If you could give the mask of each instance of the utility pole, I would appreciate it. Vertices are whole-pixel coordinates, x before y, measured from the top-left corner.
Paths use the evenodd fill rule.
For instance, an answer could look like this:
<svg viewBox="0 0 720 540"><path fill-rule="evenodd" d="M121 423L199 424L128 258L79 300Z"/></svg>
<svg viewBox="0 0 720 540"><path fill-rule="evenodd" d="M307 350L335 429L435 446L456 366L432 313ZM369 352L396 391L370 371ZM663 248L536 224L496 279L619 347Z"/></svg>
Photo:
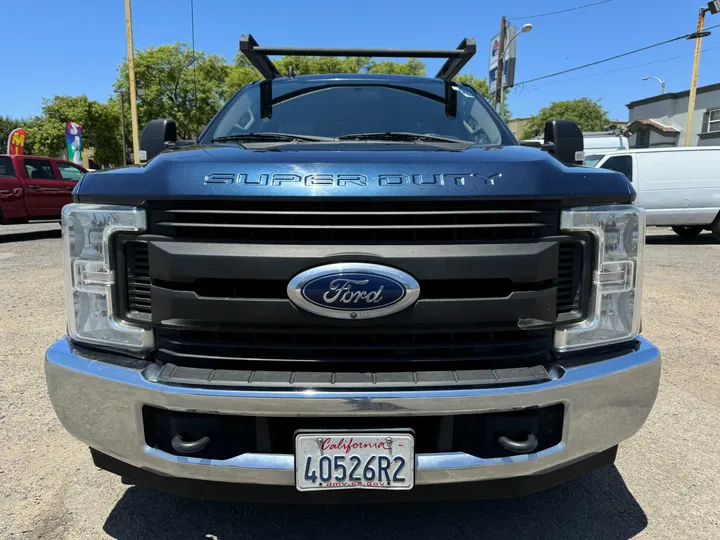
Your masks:
<svg viewBox="0 0 720 540"><path fill-rule="evenodd" d="M495 98L496 110L498 114L502 114L502 106L504 62L507 21L505 15L501 19L501 26L499 39L498 60L496 71L496 93Z"/></svg>
<svg viewBox="0 0 720 540"><path fill-rule="evenodd" d="M135 164L140 164L139 147L139 139L137 109L137 102L136 85L134 67L134 56L132 27L131 0L125 0L126 27L127 45L128 53L127 57L128 63L129 85L132 130L133 148L133 159Z"/></svg>
<svg viewBox="0 0 720 540"><path fill-rule="evenodd" d="M707 7L701 7L698 16L697 29L696 33L688 38L695 37L695 48L691 84L689 92L689 98L685 137L684 145L688 148L691 144L691 138L696 96L697 85L702 39L704 36L709 35L709 32L703 32L705 14L710 11L714 14L718 12L720 2L716 1L709 2Z"/></svg>
<svg viewBox="0 0 720 540"><path fill-rule="evenodd" d="M122 144L122 166L127 165L127 159L126 136L124 114L124 90L117 91L120 95L121 115L121 122Z"/></svg>

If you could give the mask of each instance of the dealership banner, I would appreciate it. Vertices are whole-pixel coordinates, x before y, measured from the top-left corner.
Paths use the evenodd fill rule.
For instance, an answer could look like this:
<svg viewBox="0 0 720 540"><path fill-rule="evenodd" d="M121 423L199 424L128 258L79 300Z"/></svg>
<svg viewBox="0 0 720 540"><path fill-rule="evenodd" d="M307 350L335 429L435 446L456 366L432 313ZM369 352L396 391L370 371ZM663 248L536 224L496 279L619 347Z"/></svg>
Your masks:
<svg viewBox="0 0 720 540"><path fill-rule="evenodd" d="M74 122L68 122L66 126L66 138L67 156L68 160L79 165L82 165L82 126Z"/></svg>
<svg viewBox="0 0 720 540"><path fill-rule="evenodd" d="M17 128L11 132L8 138L7 151L8 154L15 154L20 155L24 154L24 147L27 135L26 131L21 128Z"/></svg>
<svg viewBox="0 0 720 540"><path fill-rule="evenodd" d="M514 85L514 81L516 57L516 43L513 37L516 33L516 26L510 25L507 30L506 35L506 47L503 66L503 80L502 84L503 88L508 88ZM488 82L490 93L496 92L497 87L497 73L498 61L500 54L499 48L500 34L498 34L491 39L490 48Z"/></svg>

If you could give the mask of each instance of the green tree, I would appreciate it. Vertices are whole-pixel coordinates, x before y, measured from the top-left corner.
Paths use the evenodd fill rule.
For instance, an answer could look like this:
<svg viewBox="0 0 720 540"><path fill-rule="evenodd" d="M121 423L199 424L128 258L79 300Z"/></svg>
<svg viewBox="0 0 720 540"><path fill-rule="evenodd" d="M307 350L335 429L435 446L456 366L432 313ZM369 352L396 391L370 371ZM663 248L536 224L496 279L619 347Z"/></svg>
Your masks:
<svg viewBox="0 0 720 540"><path fill-rule="evenodd" d="M120 116L121 111L119 97L114 96L105 103L94 102L91 107L91 121L87 128L84 125L85 148L94 148L94 153L92 158L94 162L104 165L124 165L122 153L121 123ZM126 131L130 133L128 129L129 123L129 114L126 118Z"/></svg>
<svg viewBox="0 0 720 540"><path fill-rule="evenodd" d="M229 69L228 75L223 84L223 96L225 100L229 99L241 88L249 83L263 79L262 75L254 68L231 66Z"/></svg>
<svg viewBox="0 0 720 540"><path fill-rule="evenodd" d="M467 84L471 86L483 96L488 100L492 99L486 80L477 78L470 74L462 74L455 77L455 81Z"/></svg>
<svg viewBox="0 0 720 540"><path fill-rule="evenodd" d="M369 60L368 58L313 57L287 56L281 58L274 63L282 75L289 76L289 68L293 67L295 75L323 74L344 73L358 73L365 67Z"/></svg>
<svg viewBox="0 0 720 540"><path fill-rule="evenodd" d="M485 79L480 79L475 77L471 74L462 74L455 77L456 81L470 85L490 102L492 103L493 99L490 92L489 87ZM507 98L510 91L506 89L501 116L505 122L509 121L511 119L512 115L507 105Z"/></svg>
<svg viewBox="0 0 720 540"><path fill-rule="evenodd" d="M42 115L33 118L27 123L28 143L32 145L32 153L55 157L62 156L65 151L65 129L68 121L76 122L83 127L83 145L85 149L94 148L95 152L94 161L104 164L121 164L119 110L117 104L106 104L91 100L84 95L79 96L57 96L43 100Z"/></svg>
<svg viewBox="0 0 720 540"><path fill-rule="evenodd" d="M31 152L26 146L26 152L35 155L39 155L55 157L59 157L63 155L65 132L65 124L60 123L53 120L48 121L42 116L35 116L29 120L26 128L27 134L26 144L30 144L32 148Z"/></svg>
<svg viewBox="0 0 720 540"><path fill-rule="evenodd" d="M229 99L241 88L247 84L255 81L262 80L262 76L239 50L235 56L232 64L229 68L228 73L223 86L223 96L225 100Z"/></svg>
<svg viewBox="0 0 720 540"><path fill-rule="evenodd" d="M216 55L207 55L201 51L192 52L183 42L170 45L162 45L135 52L135 72L137 89L145 92L138 100L138 117L141 130L151 119L172 118L177 122L178 135L179 139L193 139L197 136L196 127L205 125L225 101L225 82L231 69L223 57ZM119 75L113 87L117 91L124 91L127 97L129 89L127 63L123 63L118 69Z"/></svg>
<svg viewBox="0 0 720 540"><path fill-rule="evenodd" d="M285 76L289 76L289 68L292 67L295 75L345 73L379 73L417 75L426 75L425 65L422 61L415 59L410 59L405 62L386 61L376 62L368 58L312 57L286 56L274 61L279 72ZM244 85L263 78L261 74L253 67L242 53L238 52L235 57L224 85L223 95L227 100Z"/></svg>
<svg viewBox="0 0 720 540"><path fill-rule="evenodd" d="M367 64L366 69L367 73L409 75L422 76L426 76L426 68L424 62L415 58L411 58L404 62L399 62L387 60L383 61L372 61Z"/></svg>
<svg viewBox="0 0 720 540"><path fill-rule="evenodd" d="M275 66L283 76L288 76L290 66L296 75L344 73L359 73L370 59L364 58L314 57L286 56L274 61ZM225 81L223 92L224 98L228 99L244 85L263 79L262 75L257 71L242 53L238 51Z"/></svg>
<svg viewBox="0 0 720 540"><path fill-rule="evenodd" d="M582 131L602 131L609 123L608 114L601 105L600 101L585 97L573 100L552 102L549 106L542 109L535 115L530 118L521 138L528 139L542 133L546 122L552 119L564 119L574 121Z"/></svg>

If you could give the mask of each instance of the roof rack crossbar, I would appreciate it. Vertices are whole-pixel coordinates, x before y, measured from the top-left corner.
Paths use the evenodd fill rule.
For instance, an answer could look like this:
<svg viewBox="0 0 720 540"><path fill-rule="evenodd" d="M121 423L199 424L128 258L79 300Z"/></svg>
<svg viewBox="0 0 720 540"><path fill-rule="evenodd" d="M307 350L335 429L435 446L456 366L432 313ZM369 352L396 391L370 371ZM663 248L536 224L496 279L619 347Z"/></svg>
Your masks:
<svg viewBox="0 0 720 540"><path fill-rule="evenodd" d="M425 50L413 49L382 49L360 48L349 49L343 48L316 48L294 47L254 47L253 49L256 53L264 55L320 56L370 57L396 57L403 58L418 57L435 58L458 57L462 55L463 51L457 49L445 50L437 50L429 49Z"/></svg>
<svg viewBox="0 0 720 540"><path fill-rule="evenodd" d="M442 50L432 49L382 49L360 48L317 48L295 47L260 47L255 39L250 35L242 35L240 41L240 50L267 80L282 76L268 56L275 55L368 57L403 58L448 58L436 76L449 82L476 53L476 44L474 38L465 38L457 49Z"/></svg>

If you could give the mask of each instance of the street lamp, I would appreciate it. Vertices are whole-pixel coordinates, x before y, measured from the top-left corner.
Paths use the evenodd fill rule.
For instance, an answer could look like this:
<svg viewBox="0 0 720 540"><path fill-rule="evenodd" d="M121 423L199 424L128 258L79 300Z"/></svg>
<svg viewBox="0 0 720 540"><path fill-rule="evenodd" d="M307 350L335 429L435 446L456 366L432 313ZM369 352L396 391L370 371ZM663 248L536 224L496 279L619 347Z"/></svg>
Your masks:
<svg viewBox="0 0 720 540"><path fill-rule="evenodd" d="M520 30L513 35L508 42L505 47L506 52L508 48L508 47L517 36L522 33L528 33L533 29L533 25L530 23L525 23L520 29Z"/></svg>
<svg viewBox="0 0 720 540"><path fill-rule="evenodd" d="M647 81L651 78L657 80L661 85L661 94L665 94L665 85L666 85L665 81L655 76L647 76L642 78L643 81Z"/></svg>
<svg viewBox="0 0 720 540"><path fill-rule="evenodd" d="M531 23L526 23L521 27L519 31L514 34L508 41L505 45L500 56L504 61L505 55L510 45L516 37L520 34L524 33L528 33L532 30L533 26ZM498 114L502 114L504 103L504 96L503 81L504 73L498 71L497 78L497 82L499 90L500 101L499 102ZM504 65L503 70L504 72Z"/></svg>

